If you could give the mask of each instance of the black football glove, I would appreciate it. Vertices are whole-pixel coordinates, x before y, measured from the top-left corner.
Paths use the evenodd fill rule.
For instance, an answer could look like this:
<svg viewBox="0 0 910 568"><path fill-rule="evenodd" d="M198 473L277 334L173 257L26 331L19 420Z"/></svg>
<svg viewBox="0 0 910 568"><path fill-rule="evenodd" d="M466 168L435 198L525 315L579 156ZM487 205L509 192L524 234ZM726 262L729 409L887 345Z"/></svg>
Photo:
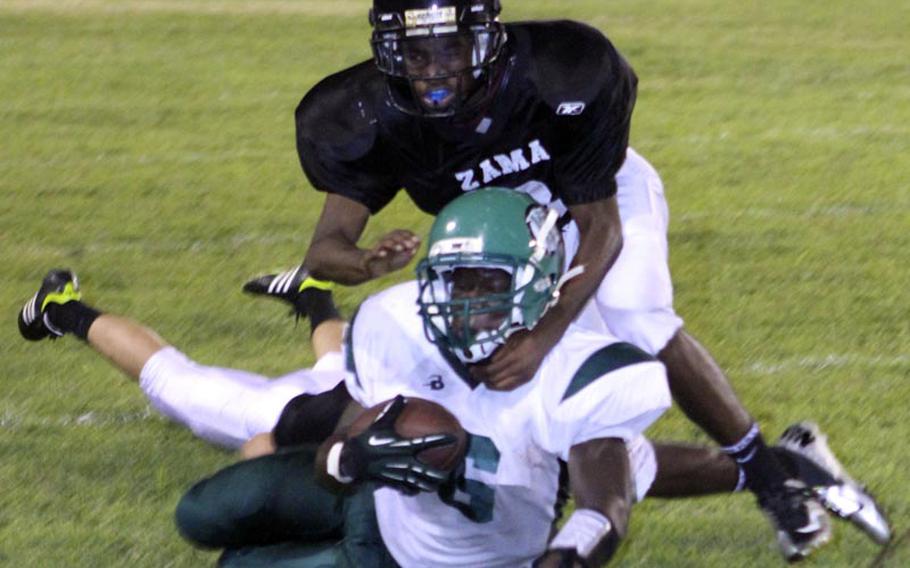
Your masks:
<svg viewBox="0 0 910 568"><path fill-rule="evenodd" d="M448 434L439 434L414 438L404 438L396 432L394 426L397 419L407 404L407 399L399 394L383 410L365 431L344 442L340 457L340 473L358 482L371 480L396 489L406 494L415 495L420 491L433 492L449 477L447 472L431 467L418 459L417 455L424 450L456 443L456 438Z"/></svg>

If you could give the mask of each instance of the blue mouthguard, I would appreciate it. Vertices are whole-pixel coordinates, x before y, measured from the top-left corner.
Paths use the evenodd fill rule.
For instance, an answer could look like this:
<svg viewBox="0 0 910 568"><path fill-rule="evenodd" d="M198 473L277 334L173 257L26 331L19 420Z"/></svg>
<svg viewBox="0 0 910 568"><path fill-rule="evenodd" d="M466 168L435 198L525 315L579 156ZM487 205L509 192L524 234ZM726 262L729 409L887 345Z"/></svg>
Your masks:
<svg viewBox="0 0 910 568"><path fill-rule="evenodd" d="M445 99L450 93L449 89L441 88L430 91L428 94L429 99L434 103L438 103Z"/></svg>

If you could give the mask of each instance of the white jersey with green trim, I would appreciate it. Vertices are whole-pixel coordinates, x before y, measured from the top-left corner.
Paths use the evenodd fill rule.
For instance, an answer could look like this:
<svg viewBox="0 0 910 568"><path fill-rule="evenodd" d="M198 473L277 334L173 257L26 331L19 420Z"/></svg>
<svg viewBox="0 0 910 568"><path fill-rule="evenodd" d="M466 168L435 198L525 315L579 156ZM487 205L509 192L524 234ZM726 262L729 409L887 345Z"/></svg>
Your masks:
<svg viewBox="0 0 910 568"><path fill-rule="evenodd" d="M644 442L641 433L669 407L671 400L663 366L647 354L612 337L571 327L545 359L532 381L510 392L497 392L480 385L470 385L425 336L416 305L417 285L413 281L389 289L364 301L350 326L346 343L347 388L358 403L368 408L401 394L436 401L453 413L470 436L464 477L452 490L408 496L386 487L376 491L376 513L383 539L390 552L402 566L527 566L545 550L555 516L559 491L560 459L567 461L571 447L596 438L620 438L628 442L634 470L638 453L633 449ZM643 497L654 475L636 476L638 497Z"/></svg>

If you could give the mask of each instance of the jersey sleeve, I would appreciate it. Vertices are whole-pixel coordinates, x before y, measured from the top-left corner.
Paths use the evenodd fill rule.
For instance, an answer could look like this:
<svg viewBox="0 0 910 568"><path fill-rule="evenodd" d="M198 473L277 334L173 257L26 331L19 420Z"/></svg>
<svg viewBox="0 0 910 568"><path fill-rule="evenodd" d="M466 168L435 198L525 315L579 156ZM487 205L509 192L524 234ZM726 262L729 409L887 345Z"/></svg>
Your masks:
<svg viewBox="0 0 910 568"><path fill-rule="evenodd" d="M628 344L616 343L592 353L569 379L558 382L559 388L550 392L544 404L547 417L545 443L551 451L567 461L572 447L594 439L605 438L619 438L627 442L638 436L669 408L671 399L663 365L645 353Z"/></svg>
<svg viewBox="0 0 910 568"><path fill-rule="evenodd" d="M361 305L347 327L343 348L346 368L345 384L353 399L367 408L392 398L406 389L409 378L419 356L411 342L407 340L396 341L395 338L404 338L407 334L400 324L400 314L396 315L396 311L403 308L393 295L402 290L403 284L391 290L369 298Z"/></svg>
<svg viewBox="0 0 910 568"><path fill-rule="evenodd" d="M365 71L356 68L329 77L317 85L303 98L295 113L297 150L301 166L311 185L318 190L340 195L363 204L374 214L390 202L402 186L393 156L389 155L380 139L378 121L372 109L376 95L370 81L363 78Z"/></svg>
<svg viewBox="0 0 910 568"><path fill-rule="evenodd" d="M550 50L550 55L539 63L543 95L554 115L547 147L552 149L552 160L556 182L554 189L566 205L582 204L614 196L617 190L615 176L624 162L637 90L637 78L631 67L608 40L599 31L573 22L562 34L585 46Z"/></svg>

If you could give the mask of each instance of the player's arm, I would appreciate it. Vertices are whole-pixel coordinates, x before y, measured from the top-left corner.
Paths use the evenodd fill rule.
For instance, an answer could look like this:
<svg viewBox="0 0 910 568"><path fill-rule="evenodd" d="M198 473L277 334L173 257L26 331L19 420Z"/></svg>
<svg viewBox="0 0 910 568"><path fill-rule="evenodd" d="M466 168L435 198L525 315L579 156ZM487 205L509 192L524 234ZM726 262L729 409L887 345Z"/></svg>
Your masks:
<svg viewBox="0 0 910 568"><path fill-rule="evenodd" d="M363 204L338 194L328 194L316 228L304 264L314 277L347 285L355 285L404 267L417 251L421 240L409 230L395 230L385 235L370 249L359 248L357 244L363 232L370 215L370 210Z"/></svg>
<svg viewBox="0 0 910 568"><path fill-rule="evenodd" d="M579 248L573 260L573 267L584 266L584 272L567 282L561 293L559 303L548 312L530 333L512 335L507 344L494 355L492 363L479 374L490 388L501 390L513 389L531 379L545 356L558 341L572 320L579 314L619 255L622 245L621 222L616 198L617 186L615 177L625 160L636 93L637 78L632 70L610 44L604 40L595 44L601 52L596 74L603 86L581 115L560 118L554 128L553 169L558 182L558 195L568 207L580 233Z"/></svg>
<svg viewBox="0 0 910 568"><path fill-rule="evenodd" d="M370 214L367 207L351 199L335 194L328 194L325 201L322 212L315 229L304 263L314 277L346 284L356 284L369 279L362 267L363 250L357 246Z"/></svg>
<svg viewBox="0 0 910 568"><path fill-rule="evenodd" d="M571 323L594 294L618 256L622 247L622 231L617 202L615 196L600 200L568 207L573 219L578 227L580 235L579 247L571 265L573 267L583 267L584 271L567 281L560 291L559 302L547 312L538 324L538 336L546 340L547 351L557 343Z"/></svg>
<svg viewBox="0 0 910 568"><path fill-rule="evenodd" d="M606 199L569 207L572 216L578 227L580 235L579 247L572 263L572 267L584 267L583 272L567 281L561 290L559 302L547 312L538 324L535 332L542 344L541 349L545 354L556 344L579 313L594 294L618 256L622 247L622 231L617 202L615 196Z"/></svg>
<svg viewBox="0 0 910 568"><path fill-rule="evenodd" d="M543 567L599 566L610 560L627 531L633 493L629 461L625 443L620 438L598 438L571 447L568 465L571 492L575 500L576 508L563 527L549 543L547 552L534 565Z"/></svg>
<svg viewBox="0 0 910 568"><path fill-rule="evenodd" d="M566 120L564 138L571 140L555 166L562 185L562 197L579 231L579 246L572 263L572 267L583 266L585 271L568 282L561 291L559 303L539 322L544 326L541 335L553 335L558 331L557 340L595 292L621 251L622 245L621 223L616 195L617 189L616 175L626 158L632 116L637 90L637 78L631 68L610 45L603 55L600 72L603 87L587 112L592 114L582 120Z"/></svg>
<svg viewBox="0 0 910 568"><path fill-rule="evenodd" d="M562 156L557 167L563 188L563 198L579 231L579 246L572 263L572 267L583 266L585 271L567 283L561 291L560 301L541 322L545 326L560 330L560 335L594 294L603 279L618 257L622 247L622 231L616 194L617 188L616 175L626 158L633 110L637 91L637 77L632 69L613 47L609 46L603 56L601 71L603 87L589 109L593 115L581 120L568 121L564 135L577 142L570 144Z"/></svg>
<svg viewBox="0 0 910 568"><path fill-rule="evenodd" d="M566 282L560 292L559 302L548 310L531 332L516 334L493 357L492 362L476 371L489 387L495 390L510 390L523 384L533 376L546 354L556 345L571 323L594 294L621 251L622 245L621 223L615 196L600 200L568 207L579 228L580 243L571 267L583 267L584 271Z"/></svg>
<svg viewBox="0 0 910 568"><path fill-rule="evenodd" d="M378 122L369 105L363 105L363 70L354 70L326 79L308 93L295 111L297 150L301 166L311 185L327 195L304 265L314 277L349 285L360 283L405 266L416 251L419 243L410 231L392 231L369 249L358 248L358 244L370 215L379 211L391 201L402 186L398 168L386 145L377 134Z"/></svg>

